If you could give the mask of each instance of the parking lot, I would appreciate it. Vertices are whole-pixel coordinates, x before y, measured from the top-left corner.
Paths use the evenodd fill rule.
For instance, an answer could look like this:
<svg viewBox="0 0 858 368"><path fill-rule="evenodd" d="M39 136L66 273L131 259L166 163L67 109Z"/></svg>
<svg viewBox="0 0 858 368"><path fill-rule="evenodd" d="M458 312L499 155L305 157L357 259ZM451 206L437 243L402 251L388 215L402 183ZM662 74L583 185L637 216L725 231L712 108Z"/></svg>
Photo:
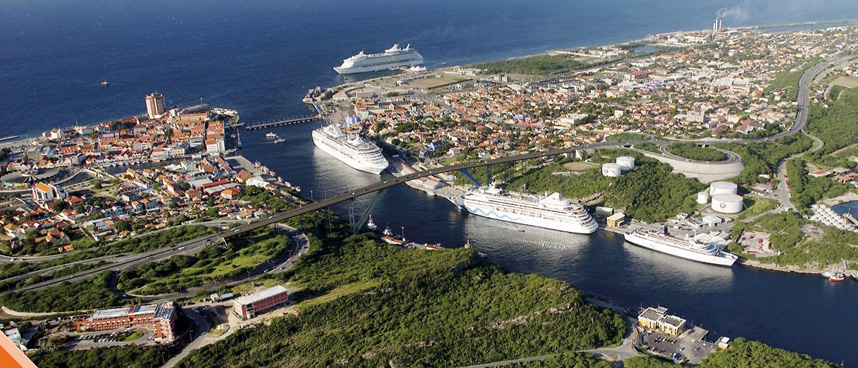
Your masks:
<svg viewBox="0 0 858 368"><path fill-rule="evenodd" d="M708 331L695 327L676 337L670 336L661 332L644 329L642 334L643 344L642 350L649 354L659 356L679 362L686 361L691 364L698 364L711 352L715 350L716 346L715 344L702 340Z"/></svg>
<svg viewBox="0 0 858 368"><path fill-rule="evenodd" d="M64 345L66 349L85 350L95 348L103 348L108 347L123 346L131 344L138 345L155 345L154 336L154 331L140 328L135 329L104 331L100 332L78 333L67 334L68 339ZM135 340L126 342L125 339L137 331L143 332L143 336Z"/></svg>

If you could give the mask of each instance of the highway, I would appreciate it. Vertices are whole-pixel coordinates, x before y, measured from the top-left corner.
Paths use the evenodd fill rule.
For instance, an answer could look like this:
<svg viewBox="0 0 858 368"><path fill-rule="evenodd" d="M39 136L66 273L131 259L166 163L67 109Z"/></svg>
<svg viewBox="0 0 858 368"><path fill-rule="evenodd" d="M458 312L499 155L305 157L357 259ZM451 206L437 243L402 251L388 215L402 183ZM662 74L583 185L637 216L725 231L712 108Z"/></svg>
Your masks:
<svg viewBox="0 0 858 368"><path fill-rule="evenodd" d="M560 155L582 150L628 147L645 142L660 145L674 143L678 140L640 140L620 142L602 142L552 150L536 151L530 153L434 168L387 180L352 190L330 198L312 203L231 229L178 244L173 248L186 247L181 253L189 252L215 241L283 221L290 218L309 213L346 201L382 190L408 181L438 174L489 165L497 165L520 161ZM725 142L746 143L771 141L798 133L806 126L808 114L809 86L814 77L822 71L844 61L855 58L857 56L845 56L833 61L829 61L818 64L806 70L800 79L797 98L798 113L791 127L785 131L765 138L731 139L719 139L711 138L699 140L679 140L688 143L707 144ZM27 286L15 291L33 290L67 281L75 281L108 270L119 270L132 267L176 252L169 248L124 257L116 263L80 272L74 275Z"/></svg>

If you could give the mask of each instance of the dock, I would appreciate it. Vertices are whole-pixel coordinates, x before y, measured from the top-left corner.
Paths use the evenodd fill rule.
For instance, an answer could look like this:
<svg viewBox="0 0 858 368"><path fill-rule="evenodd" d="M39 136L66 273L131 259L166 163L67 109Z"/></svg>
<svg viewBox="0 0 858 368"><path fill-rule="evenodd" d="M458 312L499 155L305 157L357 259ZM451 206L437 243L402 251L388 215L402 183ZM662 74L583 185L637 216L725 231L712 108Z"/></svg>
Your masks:
<svg viewBox="0 0 858 368"><path fill-rule="evenodd" d="M269 128L282 126L299 124L311 122L321 119L321 115L317 115L313 116L307 116L294 118L290 118L268 122L253 124L249 125L245 125L245 129L249 131Z"/></svg>

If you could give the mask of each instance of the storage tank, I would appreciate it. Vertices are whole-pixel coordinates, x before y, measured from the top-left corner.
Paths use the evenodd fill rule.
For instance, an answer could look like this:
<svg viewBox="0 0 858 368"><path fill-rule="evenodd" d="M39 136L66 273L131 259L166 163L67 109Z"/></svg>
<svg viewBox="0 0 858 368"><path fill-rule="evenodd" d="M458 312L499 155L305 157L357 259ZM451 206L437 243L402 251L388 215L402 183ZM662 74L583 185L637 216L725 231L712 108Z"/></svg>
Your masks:
<svg viewBox="0 0 858 368"><path fill-rule="evenodd" d="M734 194L729 194L724 193L720 194L714 194L711 198L711 209L717 212L732 214L741 212L743 208L743 200L741 196Z"/></svg>
<svg viewBox="0 0 858 368"><path fill-rule="evenodd" d="M709 194L713 196L717 194L737 194L737 184L730 182L718 181L720 182L714 182L710 184Z"/></svg>
<svg viewBox="0 0 858 368"><path fill-rule="evenodd" d="M697 196L697 203L700 204L705 204L709 202L709 193L705 191L701 192L699 192Z"/></svg>
<svg viewBox="0 0 858 368"><path fill-rule="evenodd" d="M610 177L617 177L621 176L623 167L621 165L614 163L606 163L602 165L602 172L603 176Z"/></svg>
<svg viewBox="0 0 858 368"><path fill-rule="evenodd" d="M616 163L624 167L626 171L634 169L635 165L635 158L630 156L621 156L616 158Z"/></svg>

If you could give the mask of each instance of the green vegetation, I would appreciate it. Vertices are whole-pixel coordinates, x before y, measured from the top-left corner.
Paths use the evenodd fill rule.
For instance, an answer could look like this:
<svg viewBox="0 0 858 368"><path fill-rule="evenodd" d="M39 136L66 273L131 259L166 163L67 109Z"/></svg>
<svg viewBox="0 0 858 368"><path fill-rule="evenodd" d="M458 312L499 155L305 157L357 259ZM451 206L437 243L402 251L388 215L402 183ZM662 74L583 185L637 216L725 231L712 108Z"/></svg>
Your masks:
<svg viewBox="0 0 858 368"><path fill-rule="evenodd" d="M57 286L33 291L7 293L0 297L0 304L17 311L28 312L59 312L107 308L122 305L122 300L108 289L108 283L112 272L106 271L100 275L72 283L64 282Z"/></svg>
<svg viewBox="0 0 858 368"><path fill-rule="evenodd" d="M193 225L167 229L159 232L124 240L96 248L84 250L80 249L71 254L48 261L36 263L27 263L21 262L0 264L0 278L5 278L76 261L121 253L138 253L169 246L199 237L203 235L217 232L217 229L198 225Z"/></svg>
<svg viewBox="0 0 858 368"><path fill-rule="evenodd" d="M295 208L295 205L285 201L282 197L262 188L249 185L239 197L238 200L248 201L251 208L266 208L276 213L283 212Z"/></svg>
<svg viewBox="0 0 858 368"><path fill-rule="evenodd" d="M815 58L809 58L800 63L801 65L797 64L792 67L785 68L785 70L775 75L775 78L764 91L767 94L776 90L785 90L787 93L787 101L794 101L797 99L798 87L799 82L804 72L818 62L819 58L813 57ZM794 71L790 70L797 69Z"/></svg>
<svg viewBox="0 0 858 368"><path fill-rule="evenodd" d="M618 343L626 327L621 316L585 302L581 293L564 282L535 275L507 274L497 267L484 263L469 249L428 252L401 249L380 244L371 233L343 238L339 236L311 239L311 251L285 276L304 290L292 294L302 303L298 315L273 319L270 324L238 331L224 340L195 351L179 363L177 367L219 366L223 367L286 366L456 366L543 354L570 352L584 348ZM325 302L304 304L309 298L327 295L349 285L360 285Z"/></svg>
<svg viewBox="0 0 858 368"><path fill-rule="evenodd" d="M612 367L611 363L588 354L572 353L566 353L553 356L541 361L523 363L519 363L508 365L505 367L520 368L608 368Z"/></svg>
<svg viewBox="0 0 858 368"><path fill-rule="evenodd" d="M134 332L130 335L123 339L123 342L130 342L135 341L143 337L144 333L142 333L144 332L139 330Z"/></svg>
<svg viewBox="0 0 858 368"><path fill-rule="evenodd" d="M87 270L103 266L108 263L105 261L98 261L91 263L83 263L75 264L50 271L47 275L34 275L26 278L20 279L14 281L0 282L0 290L8 287L19 288L37 283L70 275Z"/></svg>
<svg viewBox="0 0 858 368"><path fill-rule="evenodd" d="M834 197L842 195L850 191L852 187L850 185L836 182L827 177L815 177L808 175L805 161L801 159L793 159L787 163L787 174L790 181L790 191L792 203L801 211L807 213L811 205L822 199Z"/></svg>
<svg viewBox="0 0 858 368"><path fill-rule="evenodd" d="M41 368L112 368L117 367L140 368L154 368L159 367L177 353L176 348L171 346L152 346L148 347L129 346L125 347L115 347L108 349L80 350L66 350L49 352L42 350L29 355L32 362Z"/></svg>
<svg viewBox="0 0 858 368"><path fill-rule="evenodd" d="M743 338L737 338L731 342L728 349L710 354L698 367L703 368L729 368L733 367L740 368L750 367L759 368L778 368L782 367L801 368L836 368L838 365L818 359L814 360L804 355L772 347L759 342L749 341Z"/></svg>
<svg viewBox="0 0 858 368"><path fill-rule="evenodd" d="M740 220L747 218L753 217L771 210L777 208L779 202L773 199L757 197L747 196L744 200L746 208L739 217Z"/></svg>
<svg viewBox="0 0 858 368"><path fill-rule="evenodd" d="M727 144L718 144L718 147L739 154L745 164L745 167L738 177L733 180L739 184L751 184L773 180L759 176L767 174L770 178L774 178L777 171L778 162L792 155L806 151L812 147L813 142L810 138L803 134L798 134L787 137L785 137L773 142L757 142L746 144L733 143Z"/></svg>
<svg viewBox="0 0 858 368"><path fill-rule="evenodd" d="M605 197L607 205L617 208L625 208L626 215L638 220L649 222L661 221L682 212L691 213L696 209L695 194L706 187L697 180L687 178L680 174L673 173L670 165L650 159L637 161L635 169L619 178L608 190Z"/></svg>
<svg viewBox="0 0 858 368"><path fill-rule="evenodd" d="M658 146L652 143L646 142L638 144L634 144L634 148L651 152L655 152L656 153L660 152Z"/></svg>
<svg viewBox="0 0 858 368"><path fill-rule="evenodd" d="M694 144L686 143L674 143L666 146L666 150L670 153L688 159L702 161L720 161L725 160L725 156L722 152L710 147L702 147Z"/></svg>
<svg viewBox="0 0 858 368"><path fill-rule="evenodd" d="M473 65L474 68L482 69L484 73L491 74L497 74L501 73L512 74L539 75L547 75L556 72L567 70L578 69L587 65L574 60L568 55L538 55L527 57L488 62Z"/></svg>
<svg viewBox="0 0 858 368"><path fill-rule="evenodd" d="M842 92L848 89L847 87L839 85L836 85L832 86L829 92L829 98L832 100L838 100Z"/></svg>
<svg viewBox="0 0 858 368"><path fill-rule="evenodd" d="M176 255L163 262L151 262L120 272L118 288L134 294L150 295L181 291L191 287L200 286L208 282L221 280L237 276L243 272L251 270L286 251L290 242L289 236L275 236L272 228L263 228L255 231L250 238L233 238L227 243L208 246L194 256Z"/></svg>
<svg viewBox="0 0 858 368"><path fill-rule="evenodd" d="M624 360L623 363L625 368L672 368L681 367L681 366L664 360L652 357L646 356L640 356Z"/></svg>
<svg viewBox="0 0 858 368"><path fill-rule="evenodd" d="M783 212L783 213L767 215L758 220L752 225L737 224L735 234L743 229L762 230L770 233L772 247L781 253L777 256L754 258L760 262L781 265L795 265L814 268L824 268L830 265L842 264L843 260L850 262L858 262L858 248L851 245L858 244L858 233L838 229L817 224L824 232L823 237L816 239L806 239L801 227L809 223L795 212Z"/></svg>
<svg viewBox="0 0 858 368"><path fill-rule="evenodd" d="M615 134L608 137L608 141L617 142L629 141L633 141L652 140L650 136L645 134L624 132L622 133Z"/></svg>
<svg viewBox="0 0 858 368"><path fill-rule="evenodd" d="M854 119L858 112L858 89L849 89L841 94L839 99L826 108L820 104L812 104L808 112L808 121L807 130L810 134L823 140L825 144L822 149L805 157L808 161L825 163L825 157L835 151L855 143L858 139L858 122Z"/></svg>
<svg viewBox="0 0 858 368"><path fill-rule="evenodd" d="M512 179L508 186L511 190L535 193L540 193L558 191L566 199L586 198L605 191L614 179L603 176L598 168L592 169L578 173L571 173L560 162L538 169L532 169Z"/></svg>

